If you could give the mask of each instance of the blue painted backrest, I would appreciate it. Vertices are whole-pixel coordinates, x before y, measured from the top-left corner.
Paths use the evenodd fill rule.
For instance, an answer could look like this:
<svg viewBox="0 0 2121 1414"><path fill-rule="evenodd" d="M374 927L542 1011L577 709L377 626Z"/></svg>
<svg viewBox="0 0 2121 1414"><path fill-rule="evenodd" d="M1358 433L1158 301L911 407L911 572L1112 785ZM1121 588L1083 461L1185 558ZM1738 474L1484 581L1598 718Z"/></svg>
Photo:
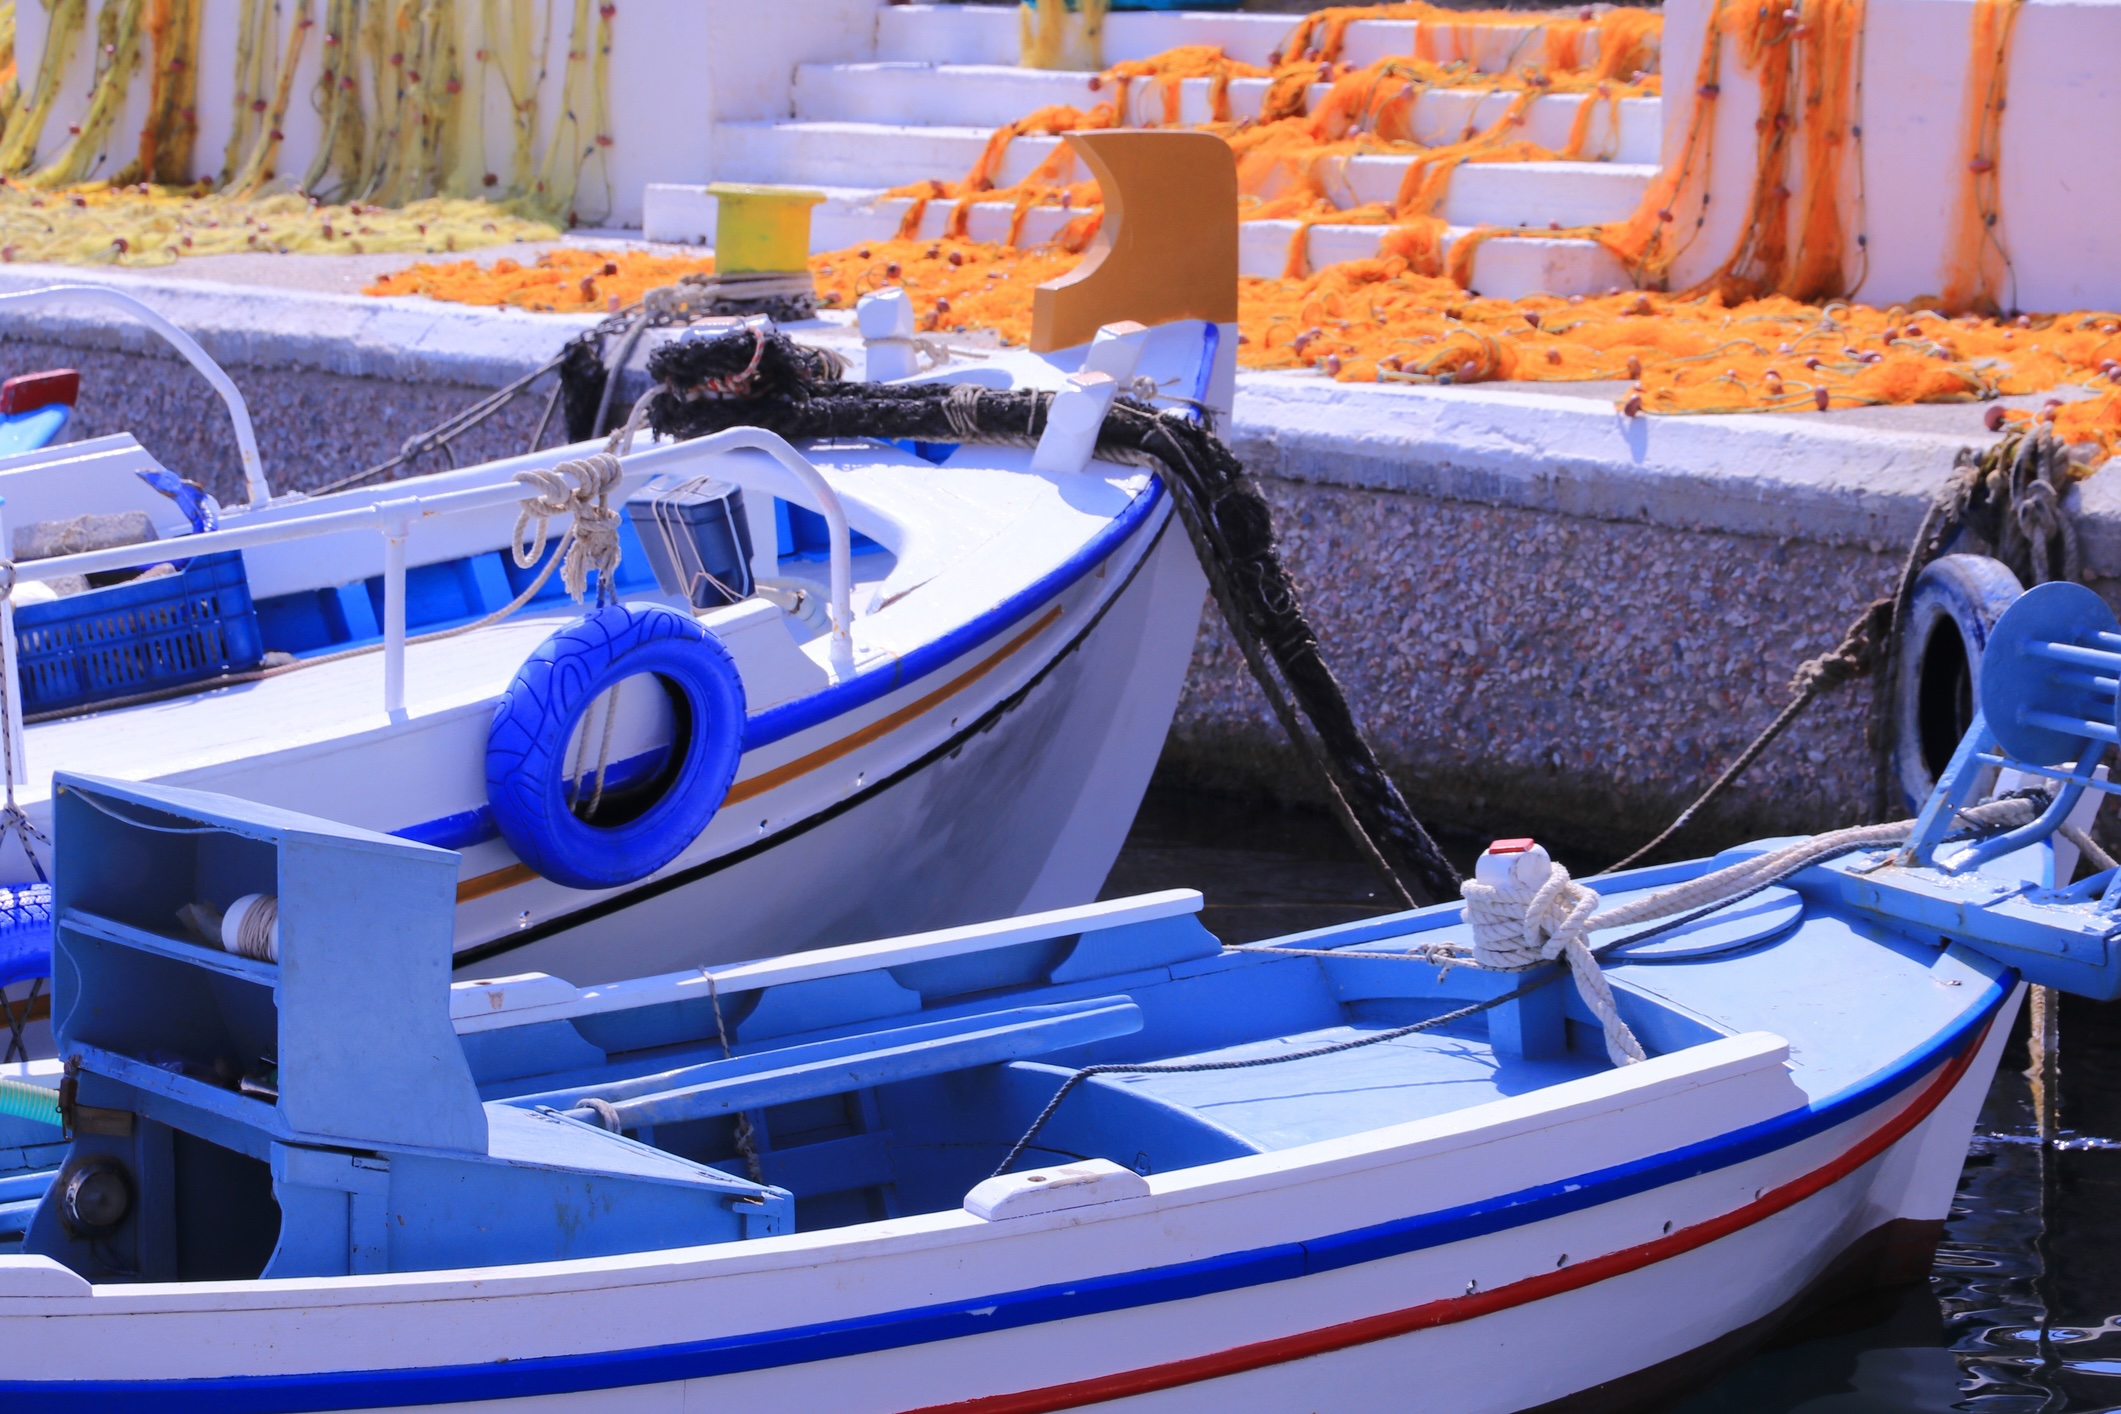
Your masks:
<svg viewBox="0 0 2121 1414"><path fill-rule="evenodd" d="M279 1118L295 1138L325 1142L409 1146L485 1153L486 1119L448 1014L458 855L396 838L207 792L112 781L62 771L56 775L55 1022L62 1054L81 1044L155 1063L158 1052L186 1053L185 1040L213 1032L278 1061ZM184 935L176 910L193 901L221 909L250 891L279 895L279 965L232 957ZM213 1004L184 1011L172 1004L174 980Z"/></svg>
<svg viewBox="0 0 2121 1414"><path fill-rule="evenodd" d="M2046 840L2071 813L2084 789L2121 794L2121 785L2094 776L2095 765L2121 740L2121 721L2116 720L2116 690L2121 687L2121 622L2094 590L2072 582L2052 582L2034 587L2014 601L1990 631L1980 670L1975 718L1919 816L1902 860L1928 866L1956 824L1957 813L1987 781L1989 767L2007 767L2057 782L2058 792L2034 822L1983 841L1952 860L1952 872L1961 872Z"/></svg>

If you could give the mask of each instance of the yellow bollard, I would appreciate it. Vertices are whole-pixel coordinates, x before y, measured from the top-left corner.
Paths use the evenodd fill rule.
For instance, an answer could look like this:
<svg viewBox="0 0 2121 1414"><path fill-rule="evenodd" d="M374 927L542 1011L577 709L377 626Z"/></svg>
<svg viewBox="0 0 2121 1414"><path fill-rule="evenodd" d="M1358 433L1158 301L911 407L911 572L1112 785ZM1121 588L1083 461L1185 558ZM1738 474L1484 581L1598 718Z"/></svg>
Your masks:
<svg viewBox="0 0 2121 1414"><path fill-rule="evenodd" d="M757 274L791 274L807 272L810 249L811 208L825 199L825 193L804 188L715 182L706 188L717 200L715 271L718 276Z"/></svg>
<svg viewBox="0 0 2121 1414"><path fill-rule="evenodd" d="M1021 0L1019 12L1020 64L1025 68L1098 72L1104 68L1102 34L1104 18L1111 0L1077 0L1072 13L1068 0Z"/></svg>

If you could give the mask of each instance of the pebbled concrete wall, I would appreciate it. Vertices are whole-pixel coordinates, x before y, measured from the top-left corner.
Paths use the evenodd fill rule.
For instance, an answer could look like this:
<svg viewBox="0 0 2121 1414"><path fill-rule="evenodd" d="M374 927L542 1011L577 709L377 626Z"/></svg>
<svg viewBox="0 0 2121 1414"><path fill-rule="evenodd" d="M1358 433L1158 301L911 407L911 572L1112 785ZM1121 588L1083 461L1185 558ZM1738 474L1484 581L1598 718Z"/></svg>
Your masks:
<svg viewBox="0 0 2121 1414"><path fill-rule="evenodd" d="M1420 816L1499 834L1534 833L1612 859L1654 835L1787 702L1786 683L1799 661L1834 647L1852 616L1892 582L1898 555L1791 538L1691 530L1272 476L1265 480L1284 548L1326 653L1379 752ZM1700 843L1856 823L1868 798L1865 682L1815 702L1690 838ZM1316 790L1281 737L1219 616L1207 614L1162 768L1170 780L1309 800Z"/></svg>
<svg viewBox="0 0 2121 1414"><path fill-rule="evenodd" d="M310 490L394 456L407 436L438 424L482 395L486 389L452 384L234 365L228 370L248 404L270 481L276 492ZM53 367L75 367L84 377L69 441L129 431L167 467L207 487L223 504L240 504L246 496L230 421L222 400L188 366L157 356L114 349L86 349L52 341L7 339L0 349L10 372ZM459 464L468 464L522 454L543 410L542 387L453 443ZM545 444L561 441L565 422L557 411ZM419 471L442 470L448 463L432 456L419 463Z"/></svg>

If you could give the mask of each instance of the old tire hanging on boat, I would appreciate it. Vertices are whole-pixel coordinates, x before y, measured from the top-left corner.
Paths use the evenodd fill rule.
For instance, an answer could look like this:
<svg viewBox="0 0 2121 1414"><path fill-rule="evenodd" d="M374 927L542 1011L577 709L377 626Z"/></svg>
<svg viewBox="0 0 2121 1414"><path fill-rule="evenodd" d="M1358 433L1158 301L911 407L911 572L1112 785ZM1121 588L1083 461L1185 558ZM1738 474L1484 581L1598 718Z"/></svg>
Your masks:
<svg viewBox="0 0 2121 1414"><path fill-rule="evenodd" d="M691 617L661 606L617 604L599 608L552 634L524 661L495 710L486 753L486 788L497 828L521 861L546 878L577 889L618 888L665 867L700 835L727 795L741 757L746 708L743 682L726 648ZM585 819L578 808L590 804L600 753L598 740L586 741L575 767L584 780L575 788L568 776L574 737L595 702L618 683L648 674L666 691L672 712L672 740L660 764L613 760L607 784L614 792Z"/></svg>
<svg viewBox="0 0 2121 1414"><path fill-rule="evenodd" d="M1905 808L1913 812L1926 800L1972 719L1976 683L1991 630L2007 607L2024 592L2012 569L1997 559L1973 554L1950 554L1932 561L1921 570L1911 591L1894 686L1893 768Z"/></svg>
<svg viewBox="0 0 2121 1414"><path fill-rule="evenodd" d="M0 888L0 988L21 981L52 975L51 885L42 882Z"/></svg>

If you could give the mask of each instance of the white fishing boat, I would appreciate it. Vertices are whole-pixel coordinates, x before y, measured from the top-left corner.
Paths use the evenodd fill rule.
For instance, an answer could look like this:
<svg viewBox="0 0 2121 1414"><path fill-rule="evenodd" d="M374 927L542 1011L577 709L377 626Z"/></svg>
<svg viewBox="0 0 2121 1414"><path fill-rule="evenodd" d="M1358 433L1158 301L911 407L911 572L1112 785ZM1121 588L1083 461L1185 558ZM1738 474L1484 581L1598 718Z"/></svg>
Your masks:
<svg viewBox="0 0 2121 1414"><path fill-rule="evenodd" d="M2120 736L2121 624L2090 590L2048 584L2020 599L1990 638L1977 720L1919 818L1575 883L1530 841L1498 842L1483 859L1466 901L1243 948L1218 945L1185 891L596 987L535 975L450 984L452 854L207 793L63 776L58 789L58 1031L64 1062L0 1084L0 1145L69 1140L59 1169L10 1180L36 1192L21 1254L0 1257L0 1392L10 1410L499 1408L676 1410L711 1401L790 1409L1031 1411L1088 1408L1503 1411L1626 1407L1668 1395L1826 1292L1923 1272L2025 981L2114 997L2120 868L2073 881L2055 838ZM2003 766L2031 782L1983 803Z"/></svg>
<svg viewBox="0 0 2121 1414"><path fill-rule="evenodd" d="M902 447L853 435L797 447L756 430L655 446L643 431L621 457L594 443L321 496L275 494L232 385L187 338L160 324L230 398L249 482L249 505L214 507L125 435L0 460L0 494L15 561L7 694L13 718L12 801L25 815L0 852L0 882L24 888L16 933L40 933L53 771L193 785L299 809L460 852L455 950L461 966L522 963L586 981L1074 902L1094 896L1122 840L1161 745L1190 655L1205 583L1154 468L1092 460L1087 442L1063 466L1029 446ZM1097 355L1196 389L1215 364L1213 324L1126 332ZM1056 363L1018 359L1015 386L1066 383ZM762 352L770 335L756 322L721 336Z"/></svg>

